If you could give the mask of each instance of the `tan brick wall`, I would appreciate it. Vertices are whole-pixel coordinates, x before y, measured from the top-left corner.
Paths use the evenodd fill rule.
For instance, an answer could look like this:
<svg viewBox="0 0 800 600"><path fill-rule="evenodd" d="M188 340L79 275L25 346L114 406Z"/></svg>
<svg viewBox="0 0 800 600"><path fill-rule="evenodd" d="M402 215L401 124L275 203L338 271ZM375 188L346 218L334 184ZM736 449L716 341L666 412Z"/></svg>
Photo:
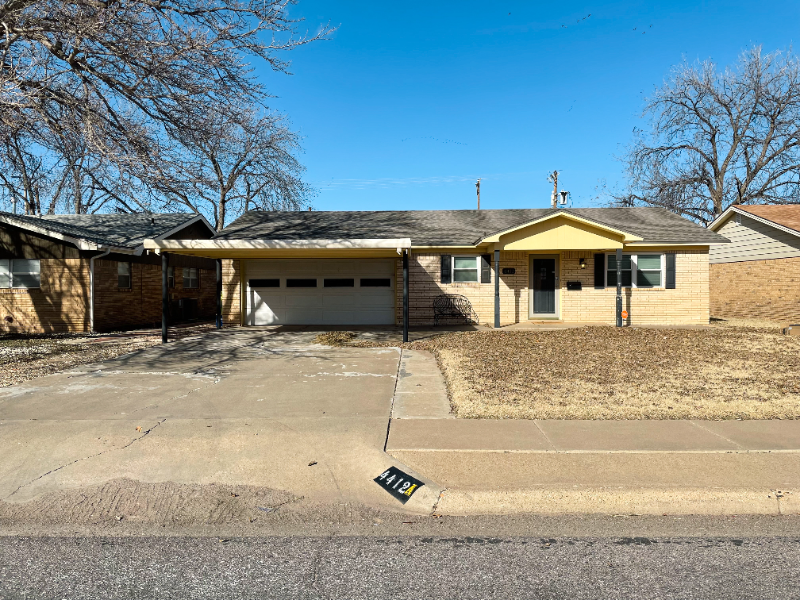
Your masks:
<svg viewBox="0 0 800 600"><path fill-rule="evenodd" d="M410 325L427 325L433 323L433 299L440 294L459 294L468 298L482 323L494 324L494 273L492 268L491 283L481 283L465 282L441 285L441 253L412 253L409 258L409 311ZM514 267L517 272L513 275L500 275L501 323L512 323L528 319L528 254L521 252L501 252L501 267ZM402 294L403 280L402 259L398 259L397 274L397 314L398 324L402 322ZM463 256L477 255L475 253L450 251L450 255Z"/></svg>
<svg viewBox="0 0 800 600"><path fill-rule="evenodd" d="M699 250L676 252L676 289L650 288L623 289L623 307L629 314L626 325L664 324L709 324L709 285L708 252ZM562 320L570 322L593 322L615 324L616 288L594 289L594 252L563 252L561 260L561 302ZM582 281L582 291L571 291L566 289L566 281ZM586 269L580 269L579 260L582 256L586 261Z"/></svg>
<svg viewBox="0 0 800 600"><path fill-rule="evenodd" d="M90 283L88 259L75 258L67 259L42 259L40 263L41 285L39 289L26 290L16 289L0 289L0 332L15 333L86 332L89 328L89 316L88 312Z"/></svg>
<svg viewBox="0 0 800 600"><path fill-rule="evenodd" d="M223 320L226 325L241 325L241 279L240 275L241 261L237 260L222 260L222 288Z"/></svg>
<svg viewBox="0 0 800 600"><path fill-rule="evenodd" d="M710 290L711 316L719 318L738 318L761 319L779 322L800 322L800 257L779 259L712 264L710 268Z"/></svg>
<svg viewBox="0 0 800 600"><path fill-rule="evenodd" d="M160 265L141 263L131 263L131 289L119 289L118 281L117 261L105 260L96 260L95 265L95 328L99 331L121 330L139 327L159 327L162 319L162 278ZM175 287L169 290L171 303L183 298L196 298L198 302L198 319L213 319L216 309L216 271L199 269L199 288L183 289L182 272L181 267L175 267Z"/></svg>
<svg viewBox="0 0 800 600"><path fill-rule="evenodd" d="M628 324L707 324L709 320L709 286L708 253L704 250L684 250L676 253L676 289L635 289L623 290L624 306L629 313ZM494 267L492 262L492 283L454 283L443 286L440 282L440 254L465 255L471 254L444 250L442 252L412 253L409 259L409 312L411 325L429 325L433 323L433 299L440 294L459 294L468 298L482 323L492 325L494 320ZM594 252L562 252L560 263L560 307L562 320L571 322L615 324L615 288L594 289ZM501 252L500 267L515 267L515 275L500 275L501 325L528 321L529 293L529 252ZM402 261L398 258L397 279L397 323L402 323ZM568 281L582 281L582 291L568 291L566 287ZM582 256L586 261L586 269L580 269L579 260Z"/></svg>

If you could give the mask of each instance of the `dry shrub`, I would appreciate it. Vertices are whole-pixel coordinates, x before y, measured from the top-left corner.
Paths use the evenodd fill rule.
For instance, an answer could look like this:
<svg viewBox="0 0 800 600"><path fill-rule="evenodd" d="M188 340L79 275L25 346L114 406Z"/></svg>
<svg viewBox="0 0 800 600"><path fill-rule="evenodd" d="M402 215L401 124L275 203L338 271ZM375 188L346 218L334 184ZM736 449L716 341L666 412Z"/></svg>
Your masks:
<svg viewBox="0 0 800 600"><path fill-rule="evenodd" d="M314 338L314 343L338 347L345 346L355 338L356 338L356 333L349 331L333 331L329 332L321 333Z"/></svg>

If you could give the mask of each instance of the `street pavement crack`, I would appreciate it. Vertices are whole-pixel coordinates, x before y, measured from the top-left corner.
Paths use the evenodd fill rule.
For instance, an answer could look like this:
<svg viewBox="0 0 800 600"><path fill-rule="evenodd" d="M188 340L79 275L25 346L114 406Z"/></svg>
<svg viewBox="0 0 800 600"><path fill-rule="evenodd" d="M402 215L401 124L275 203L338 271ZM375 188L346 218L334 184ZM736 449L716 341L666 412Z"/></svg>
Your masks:
<svg viewBox="0 0 800 600"><path fill-rule="evenodd" d="M42 479L65 468L80 462L86 461L108 453L128 448L148 435L160 425L165 422L168 418L163 418L147 430L143 431L141 435L135 438L126 444L120 447L110 448L83 458L79 458L52 469L45 473L19 486L2 500L8 500L22 489L31 485L37 481Z"/></svg>

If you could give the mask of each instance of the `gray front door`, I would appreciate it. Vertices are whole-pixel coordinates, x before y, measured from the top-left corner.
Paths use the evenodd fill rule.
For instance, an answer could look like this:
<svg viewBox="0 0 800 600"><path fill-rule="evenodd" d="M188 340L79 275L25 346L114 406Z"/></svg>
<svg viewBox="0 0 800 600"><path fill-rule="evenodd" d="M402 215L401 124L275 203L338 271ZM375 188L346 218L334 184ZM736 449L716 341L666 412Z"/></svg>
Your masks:
<svg viewBox="0 0 800 600"><path fill-rule="evenodd" d="M556 315L556 258L533 258L532 280L533 296L533 313L537 315Z"/></svg>

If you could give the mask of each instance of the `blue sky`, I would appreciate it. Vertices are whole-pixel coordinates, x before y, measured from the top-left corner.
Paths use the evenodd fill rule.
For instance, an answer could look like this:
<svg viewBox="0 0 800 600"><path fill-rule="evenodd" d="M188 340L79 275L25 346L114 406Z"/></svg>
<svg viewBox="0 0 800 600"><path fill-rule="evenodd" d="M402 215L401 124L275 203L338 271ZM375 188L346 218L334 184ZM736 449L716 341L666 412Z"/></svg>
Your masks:
<svg viewBox="0 0 800 600"><path fill-rule="evenodd" d="M773 1L768 10L751 1L675 2L437 2L410 4L381 2L301 0L291 13L304 19L310 32L326 22L339 28L329 39L290 52L292 76L260 72L270 91L277 96L271 105L287 115L303 139L306 180L319 190L312 203L316 210L474 209L476 177L482 177L482 208L546 207L549 202L548 172L559 169L561 188L571 191L574 206L590 206L599 183L622 184L625 180L617 157L631 140L633 127L643 125L639 118L643 98L665 79L674 64L711 58L719 64L732 64L743 49L761 43L766 51L790 48L800 26L800 3Z"/></svg>

